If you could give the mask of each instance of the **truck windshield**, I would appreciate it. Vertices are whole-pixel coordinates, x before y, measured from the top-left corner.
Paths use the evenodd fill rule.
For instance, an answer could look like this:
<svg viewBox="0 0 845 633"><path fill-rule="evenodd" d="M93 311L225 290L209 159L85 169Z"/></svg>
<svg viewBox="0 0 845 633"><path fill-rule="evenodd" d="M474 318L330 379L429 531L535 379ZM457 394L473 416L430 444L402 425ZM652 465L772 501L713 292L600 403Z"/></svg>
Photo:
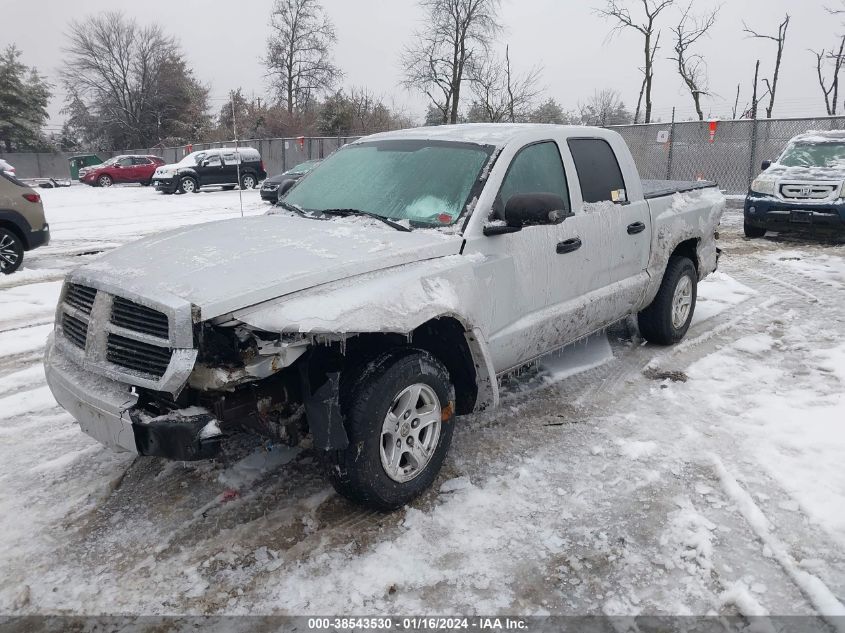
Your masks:
<svg viewBox="0 0 845 633"><path fill-rule="evenodd" d="M778 162L786 167L834 167L845 168L845 143L834 143L830 142L820 143L796 143L788 147Z"/></svg>
<svg viewBox="0 0 845 633"><path fill-rule="evenodd" d="M285 197L284 201L307 211L357 210L394 220L407 220L421 226L443 226L455 223L466 206L483 169L494 148L490 146L467 143L426 140L401 140L397 139L354 144L342 149L327 159Z"/></svg>

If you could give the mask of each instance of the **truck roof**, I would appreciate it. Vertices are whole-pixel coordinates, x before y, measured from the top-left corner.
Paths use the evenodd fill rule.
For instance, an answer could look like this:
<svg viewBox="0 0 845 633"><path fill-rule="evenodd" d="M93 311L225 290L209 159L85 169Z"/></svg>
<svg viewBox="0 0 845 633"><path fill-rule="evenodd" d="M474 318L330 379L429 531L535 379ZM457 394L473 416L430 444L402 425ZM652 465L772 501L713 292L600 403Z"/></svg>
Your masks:
<svg viewBox="0 0 845 633"><path fill-rule="evenodd" d="M403 139L426 140L438 140L475 143L485 145L503 146L527 133L545 130L551 130L558 132L570 133L575 136L582 135L587 131L601 131L600 136L605 136L607 131L600 128L593 128L582 126L572 126L545 124L505 123L468 123L462 124L419 127L375 134L361 138L356 142L364 142L376 140Z"/></svg>

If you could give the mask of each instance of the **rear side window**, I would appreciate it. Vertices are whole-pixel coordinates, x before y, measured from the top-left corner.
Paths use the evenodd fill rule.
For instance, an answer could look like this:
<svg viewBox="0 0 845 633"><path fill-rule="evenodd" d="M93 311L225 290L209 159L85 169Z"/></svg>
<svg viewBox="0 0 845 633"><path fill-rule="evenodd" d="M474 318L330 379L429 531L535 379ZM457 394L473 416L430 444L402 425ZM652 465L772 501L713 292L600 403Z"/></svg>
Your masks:
<svg viewBox="0 0 845 633"><path fill-rule="evenodd" d="M564 169L557 145L552 140L531 145L521 150L514 159L502 184L496 206L496 211L499 217L503 217L504 208L511 197L516 194L535 193L550 193L560 196L565 202L567 212L570 207L568 187Z"/></svg>
<svg viewBox="0 0 845 633"><path fill-rule="evenodd" d="M133 161L134 165L146 165L150 164L150 160L146 158L140 157L133 157Z"/></svg>
<svg viewBox="0 0 845 633"><path fill-rule="evenodd" d="M604 139L570 139L568 143L576 168L581 187L583 200L587 203L606 201L620 202L626 200L624 179L616 157L610 145Z"/></svg>

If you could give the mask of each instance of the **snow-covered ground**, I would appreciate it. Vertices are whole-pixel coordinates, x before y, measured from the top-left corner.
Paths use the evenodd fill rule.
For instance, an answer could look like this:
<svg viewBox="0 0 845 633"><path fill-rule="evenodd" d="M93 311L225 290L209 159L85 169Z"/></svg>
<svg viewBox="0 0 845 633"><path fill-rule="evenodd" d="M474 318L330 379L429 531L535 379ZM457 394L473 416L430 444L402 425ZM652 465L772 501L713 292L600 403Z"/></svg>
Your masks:
<svg viewBox="0 0 845 633"><path fill-rule="evenodd" d="M387 515L363 510L338 497L324 482L311 452L245 442L224 462L176 463L112 454L83 434L47 391L40 362L63 273L112 247L158 230L239 215L238 192L211 192L188 196L163 196L139 187L73 188L42 191L54 238L50 247L28 254L23 270L0 283L0 614L53 613L205 614L447 613L578 614L800 614L845 615L845 300L845 247L797 238L744 241L737 211L723 219L720 271L701 285L695 321L685 341L672 349L643 345L626 323L577 345L505 381L502 408L461 420L443 474L432 490L406 509ZM265 211L256 190L243 193L246 214Z"/></svg>

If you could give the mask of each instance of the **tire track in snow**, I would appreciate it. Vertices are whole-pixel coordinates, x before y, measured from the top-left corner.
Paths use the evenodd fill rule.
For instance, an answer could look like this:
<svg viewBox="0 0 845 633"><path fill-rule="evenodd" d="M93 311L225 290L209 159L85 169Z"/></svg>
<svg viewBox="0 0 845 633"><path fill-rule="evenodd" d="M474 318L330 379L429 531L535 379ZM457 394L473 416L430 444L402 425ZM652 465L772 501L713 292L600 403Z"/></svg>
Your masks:
<svg viewBox="0 0 845 633"><path fill-rule="evenodd" d="M760 508L749 494L726 468L718 456L711 453L709 459L724 492L736 505L739 512L762 543L769 548L773 557L823 618L829 623L832 628L840 633L845 633L845 607L825 583L816 576L799 568L797 562L790 556L787 546L771 532L773 526Z"/></svg>

